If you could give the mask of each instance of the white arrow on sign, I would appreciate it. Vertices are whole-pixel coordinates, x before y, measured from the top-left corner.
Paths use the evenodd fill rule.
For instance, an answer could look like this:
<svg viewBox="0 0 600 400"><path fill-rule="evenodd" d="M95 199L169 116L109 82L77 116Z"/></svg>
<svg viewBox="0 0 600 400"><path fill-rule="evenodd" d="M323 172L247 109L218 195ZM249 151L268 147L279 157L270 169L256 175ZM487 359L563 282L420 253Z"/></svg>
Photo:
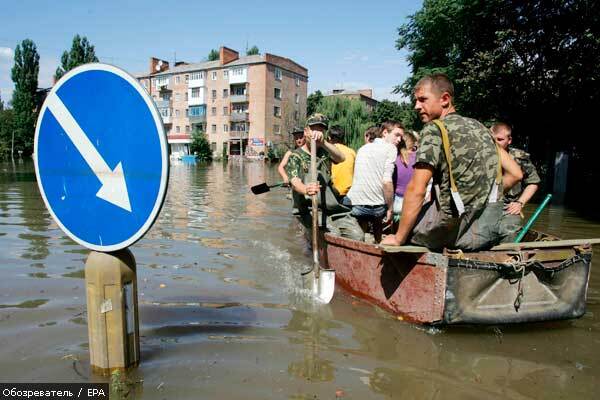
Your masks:
<svg viewBox="0 0 600 400"><path fill-rule="evenodd" d="M96 194L96 196L112 204L131 212L131 207L121 161L112 171L110 168L92 143L59 97L53 92L46 100L47 107L52 113L96 176L101 181L102 185Z"/></svg>

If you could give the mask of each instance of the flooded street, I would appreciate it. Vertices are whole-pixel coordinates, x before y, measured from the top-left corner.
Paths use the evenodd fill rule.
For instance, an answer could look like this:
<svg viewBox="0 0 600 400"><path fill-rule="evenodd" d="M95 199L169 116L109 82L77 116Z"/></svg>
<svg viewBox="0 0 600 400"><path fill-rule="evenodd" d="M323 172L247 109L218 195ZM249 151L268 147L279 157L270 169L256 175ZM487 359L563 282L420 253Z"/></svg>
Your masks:
<svg viewBox="0 0 600 400"><path fill-rule="evenodd" d="M598 399L600 370L600 274L592 267L586 314L578 320L516 326L422 328L407 324L337 289L331 305L315 306L300 288L300 272L312 264L302 234L292 219L285 189L274 189L269 193L254 197L248 187L263 182L279 181L274 167L260 163L213 163L209 165L172 165L167 198L158 219L147 235L130 248L137 260L142 364L128 375L131 391L122 393L124 398L163 399L213 398L242 399L387 399ZM90 372L83 268L89 251L69 239L52 220L39 194L32 163L0 163L0 269L0 375L3 382L73 382L104 381ZM600 237L600 224L580 219L571 211L552 205L534 227L565 239ZM595 263L600 251L596 245Z"/></svg>

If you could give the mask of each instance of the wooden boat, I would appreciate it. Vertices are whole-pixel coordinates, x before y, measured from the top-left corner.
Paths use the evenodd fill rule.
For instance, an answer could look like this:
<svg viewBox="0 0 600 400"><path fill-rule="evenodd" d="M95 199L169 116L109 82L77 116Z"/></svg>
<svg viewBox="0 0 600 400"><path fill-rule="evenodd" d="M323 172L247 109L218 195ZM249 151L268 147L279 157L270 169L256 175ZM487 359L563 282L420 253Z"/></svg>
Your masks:
<svg viewBox="0 0 600 400"><path fill-rule="evenodd" d="M458 251L431 252L427 248L412 246L386 247L360 242L326 233L320 233L321 263L335 269L337 286L396 315L400 319L422 324L493 324L518 323L576 318L585 314L586 297L592 258L592 243L598 243L599 239L559 241L556 237L532 231L527 234L524 243L499 245L488 251L469 253Z"/></svg>

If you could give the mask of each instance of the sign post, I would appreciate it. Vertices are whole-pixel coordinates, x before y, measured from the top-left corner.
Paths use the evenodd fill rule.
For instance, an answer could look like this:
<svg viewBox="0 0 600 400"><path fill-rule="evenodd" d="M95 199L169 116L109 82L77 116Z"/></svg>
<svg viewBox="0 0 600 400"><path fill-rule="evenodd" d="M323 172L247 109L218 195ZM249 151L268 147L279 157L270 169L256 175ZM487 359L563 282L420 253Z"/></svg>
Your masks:
<svg viewBox="0 0 600 400"><path fill-rule="evenodd" d="M34 160L38 185L45 204L56 223L74 241L92 250L85 264L90 360L94 371L104 373L136 365L139 361L139 326L137 310L137 285L135 260L128 248L145 234L157 218L166 194L169 168L167 145L161 117L152 100L136 79L122 70L110 65L96 63L83 65L68 72L50 91L39 113L34 143Z"/></svg>

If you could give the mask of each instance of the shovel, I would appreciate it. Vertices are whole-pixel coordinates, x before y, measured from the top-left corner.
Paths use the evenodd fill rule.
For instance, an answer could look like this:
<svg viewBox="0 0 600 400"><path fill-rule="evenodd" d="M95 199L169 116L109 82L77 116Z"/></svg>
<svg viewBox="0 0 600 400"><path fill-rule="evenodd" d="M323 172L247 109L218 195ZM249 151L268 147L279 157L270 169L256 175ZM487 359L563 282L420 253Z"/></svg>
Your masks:
<svg viewBox="0 0 600 400"><path fill-rule="evenodd" d="M280 182L272 185L267 185L267 183L262 183L258 185L252 186L251 189L252 193L256 195L264 193L269 192L271 188L278 187L285 185L285 183L284 182Z"/></svg>
<svg viewBox="0 0 600 400"><path fill-rule="evenodd" d="M321 303L328 304L331 300L333 296L335 287L335 271L331 269L326 269L321 267L319 262L318 239L318 204L317 195L312 195L312 238L313 266L309 271L302 273L302 277L305 288L310 289L314 297ZM316 159L316 142L313 136L311 139L311 182L317 182Z"/></svg>

